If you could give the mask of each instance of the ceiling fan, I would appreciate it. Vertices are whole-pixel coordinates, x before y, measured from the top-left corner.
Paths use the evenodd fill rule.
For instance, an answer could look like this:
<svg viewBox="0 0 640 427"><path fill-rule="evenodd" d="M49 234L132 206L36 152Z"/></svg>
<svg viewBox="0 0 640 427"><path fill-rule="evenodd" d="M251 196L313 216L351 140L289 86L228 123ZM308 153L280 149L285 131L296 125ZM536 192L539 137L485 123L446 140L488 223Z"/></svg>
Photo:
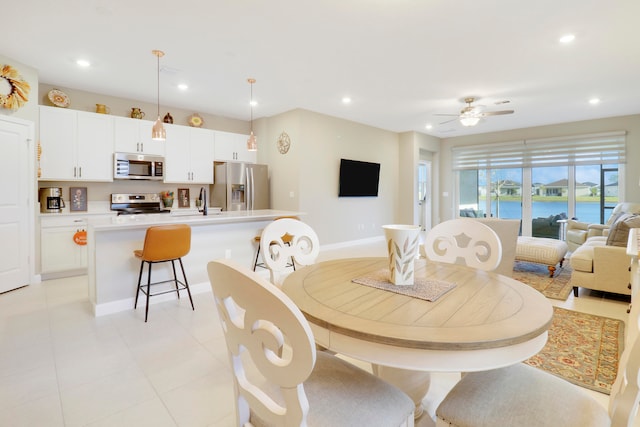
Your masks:
<svg viewBox="0 0 640 427"><path fill-rule="evenodd" d="M480 120L482 118L490 116L512 114L515 110L487 111L483 111L477 106L473 106L472 103L477 100L473 97L468 97L463 100L467 105L460 112L460 114L435 114L439 116L456 116L457 118L440 123L440 125L448 123L458 119L463 126L475 126ZM506 103L510 101L503 101L500 104Z"/></svg>

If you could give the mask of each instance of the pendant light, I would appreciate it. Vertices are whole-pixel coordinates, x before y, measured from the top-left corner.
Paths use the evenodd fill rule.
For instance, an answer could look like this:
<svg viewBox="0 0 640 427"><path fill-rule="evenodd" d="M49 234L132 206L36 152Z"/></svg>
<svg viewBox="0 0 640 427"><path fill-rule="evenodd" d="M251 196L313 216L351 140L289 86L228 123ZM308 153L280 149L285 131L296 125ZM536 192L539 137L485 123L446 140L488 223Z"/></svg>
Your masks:
<svg viewBox="0 0 640 427"><path fill-rule="evenodd" d="M247 141L247 151L257 151L257 139L253 132L253 104L252 87L256 80L252 78L248 78L247 80L249 83L251 88L250 95L250 100L251 122L250 120L251 128L251 132L249 137Z"/></svg>
<svg viewBox="0 0 640 427"><path fill-rule="evenodd" d="M152 52L157 58L157 119L152 128L152 140L162 141L166 140L166 131L164 127L163 122L160 116L159 97L160 87L159 83L160 73L160 64L159 66L160 57L164 56L164 52L159 50L152 50Z"/></svg>

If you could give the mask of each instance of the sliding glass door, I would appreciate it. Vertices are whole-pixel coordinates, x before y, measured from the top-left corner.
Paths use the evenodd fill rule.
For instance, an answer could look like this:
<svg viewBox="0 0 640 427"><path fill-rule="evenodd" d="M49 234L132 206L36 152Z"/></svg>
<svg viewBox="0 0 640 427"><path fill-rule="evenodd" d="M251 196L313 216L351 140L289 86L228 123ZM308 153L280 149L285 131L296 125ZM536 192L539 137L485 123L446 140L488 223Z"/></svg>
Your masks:
<svg viewBox="0 0 640 427"><path fill-rule="evenodd" d="M532 183L531 188L531 228L533 237L542 237L558 239L560 231L560 224L557 220L566 220L568 211L568 200L570 191L569 184L569 166L560 166L558 167L541 167L531 168Z"/></svg>
<svg viewBox="0 0 640 427"><path fill-rule="evenodd" d="M523 220L522 235L560 239L561 221L572 217L590 223L603 223L610 215L612 210L619 201L619 165L580 165L578 166L558 166L548 167L463 170L458 173L459 216L480 217L514 218Z"/></svg>
<svg viewBox="0 0 640 427"><path fill-rule="evenodd" d="M626 160L626 131L613 131L603 133L498 142L490 144L452 146L452 169L457 172L457 189L459 216L490 216L502 218L520 218L522 222L522 234L540 237L560 238L560 221L577 216L582 221L601 223L609 217L611 209L620 201L619 194L624 188L624 164Z"/></svg>

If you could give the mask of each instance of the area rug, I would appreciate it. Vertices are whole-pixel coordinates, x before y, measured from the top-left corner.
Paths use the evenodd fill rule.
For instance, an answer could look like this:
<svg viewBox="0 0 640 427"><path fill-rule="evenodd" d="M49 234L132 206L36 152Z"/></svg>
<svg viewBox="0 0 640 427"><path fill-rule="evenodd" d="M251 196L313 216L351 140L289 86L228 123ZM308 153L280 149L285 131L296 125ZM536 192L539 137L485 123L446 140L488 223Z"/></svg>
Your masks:
<svg viewBox="0 0 640 427"><path fill-rule="evenodd" d="M548 298L565 301L568 297L572 290L570 283L571 273L572 271L567 259L561 268L558 265L553 278L550 278L548 268L546 265L532 263L528 262L516 261L514 265L513 278L526 284L532 287L540 292Z"/></svg>
<svg viewBox="0 0 640 427"><path fill-rule="evenodd" d="M580 386L606 394L610 394L611 387L617 375L618 361L622 352L624 343L624 322L620 320L554 307L554 313L547 343L540 353L524 362L529 365L539 368Z"/></svg>

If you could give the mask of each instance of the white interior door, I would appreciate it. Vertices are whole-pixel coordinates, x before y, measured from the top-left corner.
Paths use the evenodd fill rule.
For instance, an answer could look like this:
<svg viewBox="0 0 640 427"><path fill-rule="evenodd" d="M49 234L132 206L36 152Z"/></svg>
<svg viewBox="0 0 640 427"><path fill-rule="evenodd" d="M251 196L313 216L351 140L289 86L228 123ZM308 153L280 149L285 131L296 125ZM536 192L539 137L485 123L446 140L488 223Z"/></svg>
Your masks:
<svg viewBox="0 0 640 427"><path fill-rule="evenodd" d="M419 222L422 231L427 231L431 229L432 223L431 215L432 209L432 182L431 161L421 160L418 166L418 193L417 197L419 206Z"/></svg>
<svg viewBox="0 0 640 427"><path fill-rule="evenodd" d="M0 173L0 180L3 184L3 191L0 200L0 263L0 292L5 292L29 284L29 255L33 242L32 227L30 226L33 216L32 208L29 207L34 196L29 194L31 181L30 176L32 169L29 162L29 141L34 128L27 122L0 115Z"/></svg>

